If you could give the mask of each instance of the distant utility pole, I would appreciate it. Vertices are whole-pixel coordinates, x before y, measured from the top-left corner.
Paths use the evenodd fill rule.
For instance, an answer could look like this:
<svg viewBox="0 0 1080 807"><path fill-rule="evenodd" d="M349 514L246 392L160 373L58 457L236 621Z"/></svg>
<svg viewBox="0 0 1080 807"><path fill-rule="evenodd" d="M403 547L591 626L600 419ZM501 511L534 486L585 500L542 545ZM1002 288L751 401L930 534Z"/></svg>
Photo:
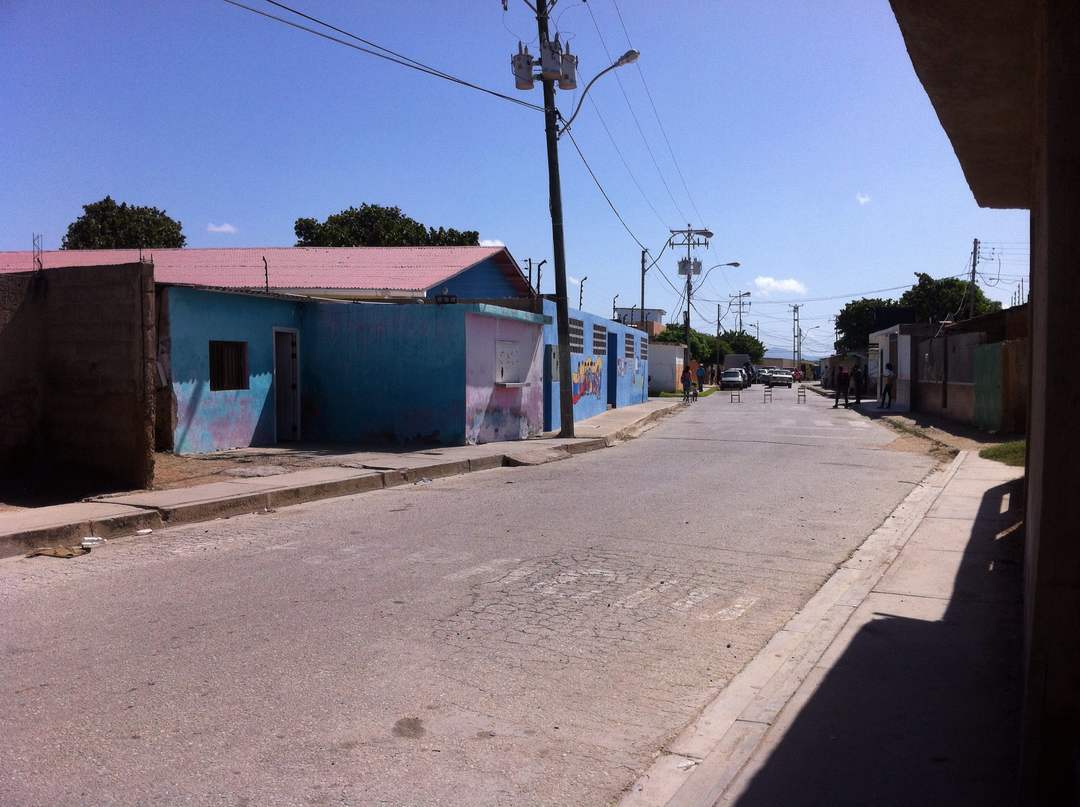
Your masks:
<svg viewBox="0 0 1080 807"><path fill-rule="evenodd" d="M802 304L795 304L791 306L793 317L793 366L798 369L799 363L799 355L800 349L799 338L801 331L799 312Z"/></svg>
<svg viewBox="0 0 1080 807"><path fill-rule="evenodd" d="M969 297L969 319L974 317L976 290L976 269L978 264L980 244L979 239L975 238L973 242Z"/></svg>
<svg viewBox="0 0 1080 807"><path fill-rule="evenodd" d="M640 319L641 329L645 331L645 276L647 271L646 262L647 250L643 248L641 252L641 275L640 282L641 286L640 293Z"/></svg>
<svg viewBox="0 0 1080 807"><path fill-rule="evenodd" d="M583 294L585 281L587 280L587 276L583 276L579 284L579 310L583 310Z"/></svg>
<svg viewBox="0 0 1080 807"><path fill-rule="evenodd" d="M716 352L717 356L716 360L717 370L719 371L721 361L720 352L721 314L720 308L721 306L719 302L717 305L716 341Z"/></svg>
<svg viewBox="0 0 1080 807"><path fill-rule="evenodd" d="M751 295L751 292L746 291L735 294L729 294L729 298L733 301L731 304L737 307L737 329L740 333L744 330L743 325L743 312L744 306L749 307L753 304L746 299Z"/></svg>
<svg viewBox="0 0 1080 807"><path fill-rule="evenodd" d="M755 339L760 340L759 322L755 321L754 325L755 329Z"/></svg>
<svg viewBox="0 0 1080 807"><path fill-rule="evenodd" d="M684 338L686 345L684 349L684 366L689 368L690 360L690 325L692 298L692 276L701 274L701 261L693 259L691 250L696 247L708 247L709 239L713 238L713 233L707 229L694 229L689 223L687 229L677 230L670 230L671 234L669 241L671 248L686 246L687 254L686 258L679 261L679 275L686 275L686 309L684 321Z"/></svg>

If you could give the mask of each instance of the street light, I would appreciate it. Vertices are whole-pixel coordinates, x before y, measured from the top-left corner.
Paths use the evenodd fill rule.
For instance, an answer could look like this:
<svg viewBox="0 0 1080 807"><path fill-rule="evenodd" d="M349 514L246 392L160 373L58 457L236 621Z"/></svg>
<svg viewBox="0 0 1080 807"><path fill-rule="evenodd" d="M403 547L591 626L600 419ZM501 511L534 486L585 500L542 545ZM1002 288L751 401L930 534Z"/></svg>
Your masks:
<svg viewBox="0 0 1080 807"><path fill-rule="evenodd" d="M612 307L612 320L617 321L616 308L616 302L620 294L615 294L613 298Z"/></svg>
<svg viewBox="0 0 1080 807"><path fill-rule="evenodd" d="M598 73L594 78L589 81L584 90L573 113L564 123L562 127L559 131L559 135L565 132L570 126L582 107L585 97L593 85L600 77L613 70L619 67L636 62L641 54L636 50L630 49L612 64Z"/></svg>
<svg viewBox="0 0 1080 807"><path fill-rule="evenodd" d="M511 62L517 89L530 90L538 77L542 84L549 185L549 196L553 243L553 259L555 273L560 395L560 437L574 437L572 384L566 268L561 192L558 156L559 121L561 116L555 104L555 84L557 80L561 89L571 90L576 88L577 57L561 47L557 34L554 41L550 40L548 30L550 0L534 0L540 46L540 60L535 60L521 43ZM639 57L638 51L630 50L589 82L581 100L598 78L613 69L634 62ZM531 71L538 63L541 69L538 76ZM580 108L580 102L570 119L574 118Z"/></svg>

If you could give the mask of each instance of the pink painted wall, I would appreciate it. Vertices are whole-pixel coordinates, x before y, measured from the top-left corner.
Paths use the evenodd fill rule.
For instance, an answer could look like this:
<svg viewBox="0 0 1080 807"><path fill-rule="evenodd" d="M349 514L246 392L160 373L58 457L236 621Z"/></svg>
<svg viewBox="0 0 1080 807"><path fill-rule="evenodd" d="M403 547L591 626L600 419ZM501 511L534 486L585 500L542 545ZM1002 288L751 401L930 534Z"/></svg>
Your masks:
<svg viewBox="0 0 1080 807"><path fill-rule="evenodd" d="M514 319L468 314L466 320L466 443L473 444L504 440L523 439L541 433L543 424L542 351L542 326ZM520 359L528 365L522 386L500 386L496 384L497 344L500 340L517 342Z"/></svg>

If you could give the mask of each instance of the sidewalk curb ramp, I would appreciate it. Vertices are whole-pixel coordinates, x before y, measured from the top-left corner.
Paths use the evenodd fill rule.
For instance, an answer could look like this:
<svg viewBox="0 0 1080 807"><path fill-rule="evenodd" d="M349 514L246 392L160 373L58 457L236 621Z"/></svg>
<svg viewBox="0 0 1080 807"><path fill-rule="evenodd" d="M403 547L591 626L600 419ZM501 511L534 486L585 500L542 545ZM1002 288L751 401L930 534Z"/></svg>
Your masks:
<svg viewBox="0 0 1080 807"><path fill-rule="evenodd" d="M36 548L77 544L83 537L94 536L109 538L131 535L142 529L154 529L264 511L275 508L401 486L434 479L505 467L523 467L543 464L606 448L636 437L666 416L678 411L677 403L648 413L610 435L579 438L571 442L557 442L557 438L525 441L509 450L503 444L493 454L406 467L358 463L347 466L321 466L268 477L238 477L191 487L110 494L49 508L50 514L42 519L35 510L15 511L9 519L15 523L27 522L24 528L0 533L0 558L19 555Z"/></svg>
<svg viewBox="0 0 1080 807"><path fill-rule="evenodd" d="M723 795L756 750L783 709L864 600L876 586L962 464L967 452L960 452L945 468L932 471L895 509L786 624L724 688L700 714L660 751L651 766L622 794L618 807L712 807Z"/></svg>

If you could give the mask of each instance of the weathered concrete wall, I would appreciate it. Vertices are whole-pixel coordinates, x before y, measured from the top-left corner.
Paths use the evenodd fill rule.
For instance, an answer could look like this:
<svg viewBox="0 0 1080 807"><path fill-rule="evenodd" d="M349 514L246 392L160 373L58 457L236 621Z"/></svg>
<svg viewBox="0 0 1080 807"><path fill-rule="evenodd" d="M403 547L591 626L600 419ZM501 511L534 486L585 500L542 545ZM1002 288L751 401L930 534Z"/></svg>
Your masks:
<svg viewBox="0 0 1080 807"><path fill-rule="evenodd" d="M608 402L617 408L642 403L648 399L647 381L648 377L648 363L647 354L650 347L648 335L636 329L621 326L613 330L609 330L609 349Z"/></svg>
<svg viewBox="0 0 1080 807"><path fill-rule="evenodd" d="M154 396L153 391L155 328L152 267L146 263L114 266L73 267L0 277L0 391L5 423L0 429L0 451L15 461L26 461L31 450L38 466L55 476L89 480L102 486L143 487L151 484L153 473Z"/></svg>
<svg viewBox="0 0 1080 807"><path fill-rule="evenodd" d="M303 303L257 296L172 286L166 292L170 326L171 381L177 409L173 450L179 454L203 453L230 448L274 444L275 412L273 382L274 327L300 328ZM211 340L236 341L247 343L248 389L210 390L209 344ZM304 334L301 328L300 345L304 349Z"/></svg>
<svg viewBox="0 0 1080 807"><path fill-rule="evenodd" d="M466 345L466 382L465 399L466 441L471 444L511 439L522 439L539 434L543 426L543 396L541 363L543 344L542 325L510 318L468 314L465 321Z"/></svg>

